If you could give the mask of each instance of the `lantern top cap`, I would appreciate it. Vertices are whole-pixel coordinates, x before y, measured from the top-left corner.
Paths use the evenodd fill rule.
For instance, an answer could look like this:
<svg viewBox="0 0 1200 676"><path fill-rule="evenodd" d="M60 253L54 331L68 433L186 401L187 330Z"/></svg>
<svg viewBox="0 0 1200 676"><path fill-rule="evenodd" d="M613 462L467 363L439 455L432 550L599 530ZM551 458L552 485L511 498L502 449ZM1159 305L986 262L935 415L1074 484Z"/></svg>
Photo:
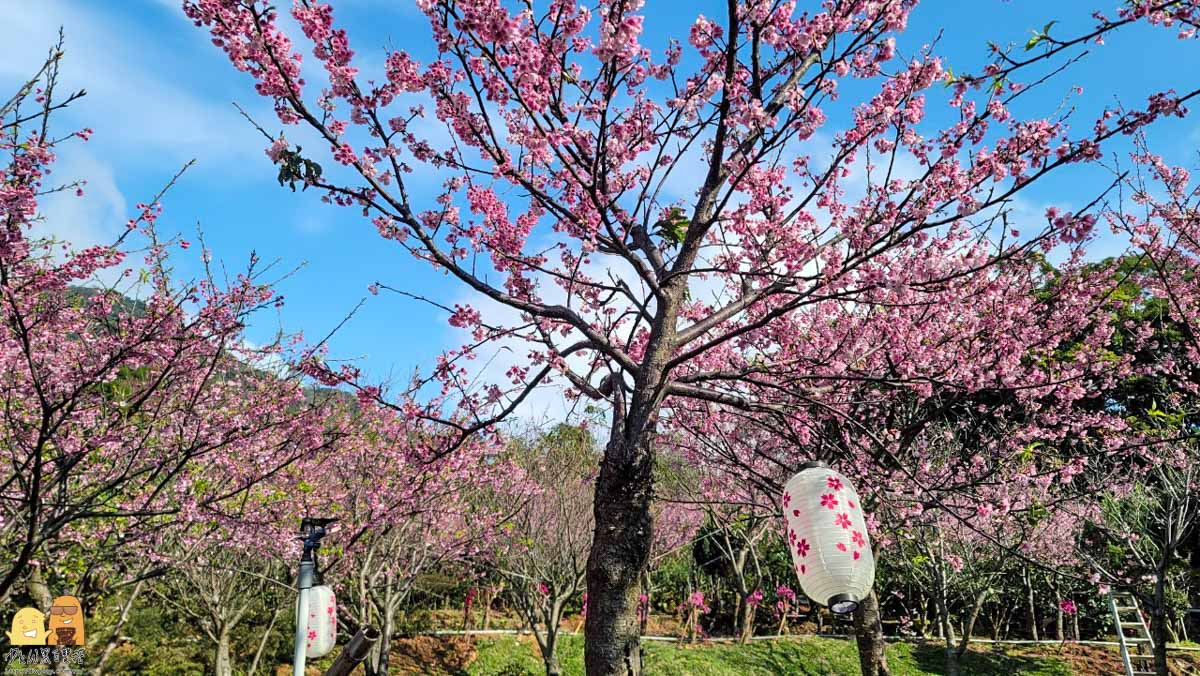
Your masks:
<svg viewBox="0 0 1200 676"><path fill-rule="evenodd" d="M814 460L803 463L799 468L798 471L801 472L808 469L819 468L829 469L829 465L823 461L817 460Z"/></svg>

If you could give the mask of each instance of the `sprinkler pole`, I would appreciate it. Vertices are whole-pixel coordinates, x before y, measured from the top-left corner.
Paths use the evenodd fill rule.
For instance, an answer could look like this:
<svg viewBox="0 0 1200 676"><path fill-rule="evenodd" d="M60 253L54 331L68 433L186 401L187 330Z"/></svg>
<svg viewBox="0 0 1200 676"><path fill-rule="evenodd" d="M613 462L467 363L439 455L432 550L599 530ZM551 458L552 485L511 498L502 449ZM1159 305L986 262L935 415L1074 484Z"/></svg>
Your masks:
<svg viewBox="0 0 1200 676"><path fill-rule="evenodd" d="M319 574L316 561L316 551L319 547L320 541L327 533L327 527L337 519L328 518L303 517L299 536L303 543L303 550L297 577L298 598L294 644L293 676L303 676L305 671L308 626L307 625L310 590Z"/></svg>

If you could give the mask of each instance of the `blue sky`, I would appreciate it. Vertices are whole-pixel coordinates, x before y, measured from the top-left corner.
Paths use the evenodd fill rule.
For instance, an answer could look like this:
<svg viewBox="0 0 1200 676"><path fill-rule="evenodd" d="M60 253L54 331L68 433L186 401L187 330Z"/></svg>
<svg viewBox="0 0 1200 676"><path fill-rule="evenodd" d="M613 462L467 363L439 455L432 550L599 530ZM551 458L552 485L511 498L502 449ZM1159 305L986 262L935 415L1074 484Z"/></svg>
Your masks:
<svg viewBox="0 0 1200 676"><path fill-rule="evenodd" d="M251 330L251 339L266 340L281 321L288 331L303 330L310 339L322 338L365 296L367 304L331 341L331 356L356 359L372 377L403 376L417 365L428 365L439 351L462 342L440 312L418 302L390 296L367 297L367 285L377 281L450 302L466 298L463 290L379 238L372 226L353 211L322 205L314 194L294 193L277 185L261 139L230 104L238 101L271 130L279 129L265 102L253 93L248 76L235 71L203 32L186 21L175 0L0 0L0 84L6 92L35 69L61 24L67 34L64 87L85 87L91 94L60 117L59 130L88 125L96 131L92 141L62 149L56 179L88 179L86 198L56 197L46 205L48 231L79 243L107 242L140 202L149 198L190 158L198 161L166 199L161 229L191 238L198 222L214 255L236 270L253 250L266 259L281 258L280 271L304 265L280 287L287 301L278 318L264 314ZM1028 113L1051 111L1074 84L1085 88L1085 96L1075 98L1079 124L1115 98L1139 105L1147 93L1171 86L1196 86L1182 78L1200 69L1196 43L1180 43L1171 31L1140 28L1121 34L1022 104ZM1090 10L1117 4L1117 0L1045 2L986 0L933 0L920 5L898 47L908 55L941 33L938 51L956 71L977 70L984 58L986 41L1025 43L1031 29L1057 18L1056 35L1091 26ZM339 23L347 27L364 71L377 73L387 45L411 50L420 58L430 53L424 18L405 0L345 0L334 3ZM684 39L697 12L723 17L722 3L647 0L647 44L658 50L670 36ZM1195 118L1158 125L1150 138L1157 151L1192 166L1200 128ZM1027 195L1032 214L1051 204L1076 206L1095 192L1081 191L1080 173L1067 181L1045 182ZM177 258L176 271L184 277L198 274L195 249ZM845 123L832 111L828 132L842 129Z"/></svg>

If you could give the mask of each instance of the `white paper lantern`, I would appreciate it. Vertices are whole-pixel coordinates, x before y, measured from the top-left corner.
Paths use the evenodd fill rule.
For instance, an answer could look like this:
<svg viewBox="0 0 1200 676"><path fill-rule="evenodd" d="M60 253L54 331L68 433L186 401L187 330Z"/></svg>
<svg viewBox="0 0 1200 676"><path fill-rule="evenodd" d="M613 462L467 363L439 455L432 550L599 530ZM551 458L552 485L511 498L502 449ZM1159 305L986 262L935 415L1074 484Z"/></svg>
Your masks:
<svg viewBox="0 0 1200 676"><path fill-rule="evenodd" d="M336 603L334 593L331 587L323 585L313 586L309 591L308 604L306 654L307 658L314 659L322 657L330 653L336 644L337 624Z"/></svg>
<svg viewBox="0 0 1200 676"><path fill-rule="evenodd" d="M787 525L787 539L801 587L809 598L839 614L852 612L871 590L875 573L875 565L859 496L847 478L820 462L809 462L787 482L783 497L783 509Z"/></svg>

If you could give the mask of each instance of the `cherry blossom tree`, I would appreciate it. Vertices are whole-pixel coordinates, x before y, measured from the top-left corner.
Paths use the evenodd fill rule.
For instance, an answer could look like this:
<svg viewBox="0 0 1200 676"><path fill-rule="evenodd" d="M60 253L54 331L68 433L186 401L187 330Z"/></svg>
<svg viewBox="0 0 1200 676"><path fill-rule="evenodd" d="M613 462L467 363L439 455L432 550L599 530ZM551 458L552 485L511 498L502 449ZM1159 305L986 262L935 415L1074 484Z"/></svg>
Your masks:
<svg viewBox="0 0 1200 676"><path fill-rule="evenodd" d="M989 515L977 517L977 529L967 528L951 514L935 509L901 518L896 523L901 524L886 541L893 568L910 592L927 595L934 604L938 636L945 642L946 673L959 674L961 659L966 653L985 605L1005 589L1004 582L1017 578L1016 569L1023 557L1039 570L1060 571L1074 560L1071 542L1084 522L1073 513L1074 505L1060 511L1052 506L1037 513L1020 510L1006 519ZM955 636L955 615L962 635Z"/></svg>
<svg viewBox="0 0 1200 676"><path fill-rule="evenodd" d="M975 72L950 73L930 48L900 56L895 42L916 2L911 0L831 1L806 13L792 3L730 2L720 20L701 16L691 25L686 46L668 41L658 56L643 44L641 1L603 0L594 11L566 0L535 6L486 0L423 0L437 56L424 65L402 49L388 53L383 72L362 74L349 37L326 2L296 0L291 11L304 36L286 35L273 8L253 0L185 0L184 10L255 84L295 139L315 137L337 168L326 173L284 134L270 135L269 156L280 165L280 181L318 189L327 201L363 211L382 236L468 287L487 307L455 306L449 321L472 332L471 343L445 357L437 375L450 393L469 380L463 358L499 340L518 345L526 357L507 372L510 381L461 398L464 437L511 413L536 385L565 380L570 394L609 402L611 427L595 490L596 523L588 570L587 666L589 674L640 673L637 614L639 579L650 555L655 444L665 411L692 400L764 415L777 409L759 397L761 382L782 373L813 398L812 373L839 381L854 378L836 354L840 315L895 302L933 309L942 297L991 297L987 280L1013 256L1086 237L1096 217L1087 210L1056 214L1043 225L1007 223L1012 197L1049 175L1099 158L1106 142L1167 116L1182 115L1196 92L1147 92L1147 105L1115 112L1075 134L1056 110L1018 119L1009 105L1077 59L1084 46L1137 22L1150 22L1191 37L1198 9L1195 2L1133 2L1077 36L1038 34L1025 51L999 46ZM870 90L845 121L829 120L840 86L857 79ZM885 345L905 347L914 365L943 345L892 331ZM935 129L926 116L943 84L950 84L949 125ZM1021 359L1027 346L998 345L997 360ZM418 174L442 180L441 190L412 189ZM485 319L498 304L520 318L502 321ZM324 73L300 74L310 53ZM800 352L779 349L780 342L808 346Z"/></svg>
<svg viewBox="0 0 1200 676"><path fill-rule="evenodd" d="M183 529L177 529L158 541L154 551L146 555L169 565L169 572L160 578L153 587L153 598L157 604L174 612L183 627L194 627L212 645L212 672L218 676L233 676L235 663L233 648L235 643L244 644L238 637L253 629L254 644L260 647L245 673L254 673L263 656L263 649L283 612L292 610L295 604L285 562L257 546L247 549L244 538L229 539L218 528L199 533Z"/></svg>
<svg viewBox="0 0 1200 676"><path fill-rule="evenodd" d="M1095 582L1132 590L1148 613L1154 644L1155 667L1158 673L1168 673L1166 646L1175 620L1168 594L1189 568L1183 551L1200 524L1200 449L1197 445L1200 415L1200 291L1195 272L1200 264L1200 190L1186 169L1168 164L1162 157L1152 152L1145 136L1140 134L1127 164L1114 158L1113 170L1121 180L1121 191L1105 204L1104 217L1115 233L1130 238L1130 250L1112 265L1124 282L1119 290L1123 304L1117 315L1122 328L1112 350L1133 357L1134 373L1109 394L1106 402L1128 420L1135 441L1149 449L1146 460L1132 466L1130 481L1108 487L1103 513L1082 543L1081 552L1095 570Z"/></svg>
<svg viewBox="0 0 1200 676"><path fill-rule="evenodd" d="M496 512L512 515L497 530L494 565L507 584L508 593L536 640L548 676L561 674L557 648L562 619L568 607L578 601L583 589L592 532L592 491L596 449L589 432L564 424L543 433L533 432L509 444L514 464L522 468L529 481L497 493Z"/></svg>
<svg viewBox="0 0 1200 676"><path fill-rule="evenodd" d="M83 93L58 98L57 83L62 52L60 43L40 70L0 111L4 131L0 144L9 161L0 171L0 345L0 542L10 554L0 566L0 599L27 573L31 559L47 555L46 545L56 541L121 548L177 519L188 520L200 512L219 513L268 475L327 444L320 422L321 403L307 396L298 371L285 368L295 343L289 337L258 349L245 341L245 324L255 311L280 302L262 277L264 265L253 256L245 271L225 285L211 275L184 284L171 279L169 252L190 246L182 239L159 240L154 225L161 212L160 195L144 205L113 244L78 248L39 235L39 203L52 192L85 194L83 181L56 186L47 179L59 144L88 138L90 129L55 137L49 118ZM129 257L140 253L145 260L139 279Z"/></svg>
<svg viewBox="0 0 1200 676"><path fill-rule="evenodd" d="M499 458L500 443L495 434L477 435L451 455L444 452L445 443L457 432L375 404L368 398L341 406L325 424L342 432L326 453L280 474L271 491L282 498L277 515L261 518L262 523L298 524L304 514L338 518L334 531L324 540L320 563L325 580L339 591L339 616L349 633L369 624L379 628L380 636L364 663L368 674L387 674L391 641L421 576L481 555L495 535L498 515L476 494L520 477L511 465ZM245 527L256 528L255 521L242 520Z"/></svg>
<svg viewBox="0 0 1200 676"><path fill-rule="evenodd" d="M750 465L761 458L750 448L756 443L762 443L763 428L744 428L703 435L689 435L686 430L691 426L685 415L671 421L681 429L660 443L664 453L675 452L690 471L678 473L660 482L660 493L664 499L690 506L703 516L703 522L694 551L703 553L702 567L730 580L737 594L737 606L734 612L735 633L744 644L753 635L754 617L766 576L762 553L766 543L778 530L778 514L768 488L761 483L746 479ZM741 463L732 468L720 462L720 458L737 458ZM788 477L778 476L772 486L780 484Z"/></svg>

